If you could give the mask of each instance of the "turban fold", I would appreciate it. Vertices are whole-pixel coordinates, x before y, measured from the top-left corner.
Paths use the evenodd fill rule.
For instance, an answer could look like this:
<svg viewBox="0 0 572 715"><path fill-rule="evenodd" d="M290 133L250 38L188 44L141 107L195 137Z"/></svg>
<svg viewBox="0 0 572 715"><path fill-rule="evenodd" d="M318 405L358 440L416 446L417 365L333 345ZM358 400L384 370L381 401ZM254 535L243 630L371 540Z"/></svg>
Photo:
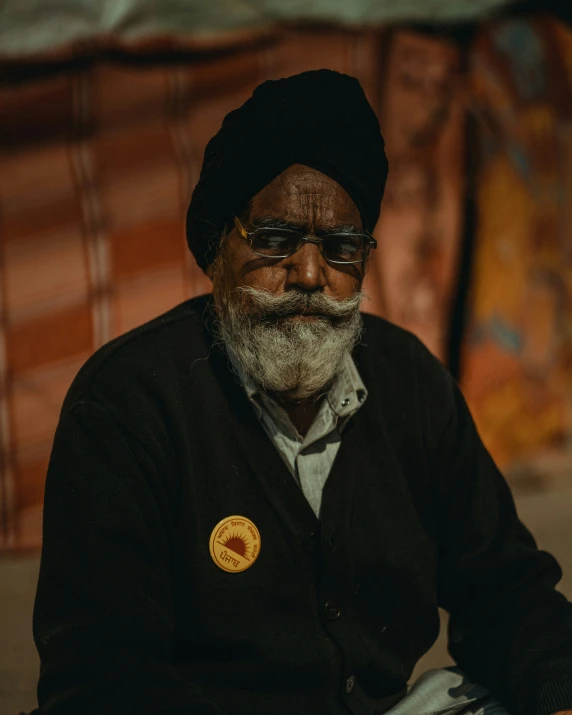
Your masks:
<svg viewBox="0 0 572 715"><path fill-rule="evenodd" d="M315 70L277 80L266 81L257 87L250 98L239 108L227 114L218 133L210 140L206 148L200 178L195 188L187 214L186 230L188 245L203 271L215 259L224 226L244 209L249 200L292 164L303 164L328 175L343 187L359 209L365 229L372 231L378 219L388 168L379 122L357 79L331 70Z"/></svg>

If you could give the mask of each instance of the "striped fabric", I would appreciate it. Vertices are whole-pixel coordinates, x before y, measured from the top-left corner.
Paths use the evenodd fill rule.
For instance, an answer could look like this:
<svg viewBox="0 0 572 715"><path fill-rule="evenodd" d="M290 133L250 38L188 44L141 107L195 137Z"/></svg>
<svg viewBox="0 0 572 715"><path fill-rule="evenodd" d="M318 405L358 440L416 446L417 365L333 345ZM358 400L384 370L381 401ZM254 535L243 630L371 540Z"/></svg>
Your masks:
<svg viewBox="0 0 572 715"><path fill-rule="evenodd" d="M71 380L86 358L103 343L191 296L208 291L209 283L186 250L183 227L184 213L199 171L204 147L226 113L244 101L261 80L325 66L358 76L376 108L380 97L379 34L294 29L270 43L200 60L100 61L61 71L50 71L20 84L0 87L0 497L0 547L4 549L36 548L40 545L43 486L48 458L62 400Z"/></svg>

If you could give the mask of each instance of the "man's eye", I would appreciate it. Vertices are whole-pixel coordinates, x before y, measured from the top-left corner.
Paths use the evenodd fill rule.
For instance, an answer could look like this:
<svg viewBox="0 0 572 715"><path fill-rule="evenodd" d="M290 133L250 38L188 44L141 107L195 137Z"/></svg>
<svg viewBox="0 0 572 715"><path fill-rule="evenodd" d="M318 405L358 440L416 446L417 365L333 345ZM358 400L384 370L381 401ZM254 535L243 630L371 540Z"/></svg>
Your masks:
<svg viewBox="0 0 572 715"><path fill-rule="evenodd" d="M287 251L296 245L297 241L297 236L293 234L291 235L278 231L266 231L258 234L253 241L253 249L257 251L272 254Z"/></svg>
<svg viewBox="0 0 572 715"><path fill-rule="evenodd" d="M339 241L338 250L341 252L353 254L359 250L360 246L358 242L350 240Z"/></svg>
<svg viewBox="0 0 572 715"><path fill-rule="evenodd" d="M333 252L341 254L354 255L363 249L363 241L357 237L333 237L329 247Z"/></svg>
<svg viewBox="0 0 572 715"><path fill-rule="evenodd" d="M277 246L284 245L290 242L291 238L286 235L265 233L260 237L260 241L270 246Z"/></svg>

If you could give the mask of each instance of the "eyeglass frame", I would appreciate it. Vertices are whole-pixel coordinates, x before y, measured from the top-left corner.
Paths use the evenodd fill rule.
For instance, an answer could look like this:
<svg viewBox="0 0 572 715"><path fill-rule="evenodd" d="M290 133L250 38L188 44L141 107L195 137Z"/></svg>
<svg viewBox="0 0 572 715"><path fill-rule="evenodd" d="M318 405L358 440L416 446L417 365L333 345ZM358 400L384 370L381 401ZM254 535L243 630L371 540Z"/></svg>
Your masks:
<svg viewBox="0 0 572 715"><path fill-rule="evenodd" d="M252 248L252 242L257 230L249 232L242 225L237 216L234 216L233 221L236 228L241 238L249 243L251 251L258 256L269 259L281 259L289 257L301 249L303 243L311 243L317 245L324 260L330 263L334 263L338 265L346 265L364 263L369 256L371 248L377 248L377 240L368 233L354 233L342 232L330 234L330 235L349 236L361 236L370 240L366 245L366 255L362 258L356 261L336 261L328 258L324 255L322 245L322 237L316 238L299 234L300 238L300 242L297 248L291 253L281 256L270 256L258 253ZM299 233L293 229L283 229L295 233Z"/></svg>

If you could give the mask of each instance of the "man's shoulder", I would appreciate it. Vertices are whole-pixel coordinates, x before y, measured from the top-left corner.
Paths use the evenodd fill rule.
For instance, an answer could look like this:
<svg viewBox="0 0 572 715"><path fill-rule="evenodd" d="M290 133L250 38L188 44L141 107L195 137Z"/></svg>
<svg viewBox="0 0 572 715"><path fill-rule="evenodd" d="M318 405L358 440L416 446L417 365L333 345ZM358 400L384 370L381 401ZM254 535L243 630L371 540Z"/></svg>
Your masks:
<svg viewBox="0 0 572 715"><path fill-rule="evenodd" d="M386 359L393 359L400 361L410 356L417 351L425 349L419 339L411 332L381 317L367 313L362 313L363 325L363 331L360 346L365 353L377 354Z"/></svg>
<svg viewBox="0 0 572 715"><path fill-rule="evenodd" d="M409 331L383 318L370 314L362 313L364 329L361 340L355 351L355 356L362 370L385 379L403 381L420 380L429 385L434 385L438 390L449 389L451 377L448 371L440 360L432 354L419 338Z"/></svg>
<svg viewBox="0 0 572 715"><path fill-rule="evenodd" d="M205 315L210 306L209 295L203 295L186 301L104 344L91 355L79 370L67 394L66 402L72 403L96 393L99 386L105 384L109 390L122 389L136 383L140 385L148 379L173 369L183 360L187 364L208 354L208 342Z"/></svg>

